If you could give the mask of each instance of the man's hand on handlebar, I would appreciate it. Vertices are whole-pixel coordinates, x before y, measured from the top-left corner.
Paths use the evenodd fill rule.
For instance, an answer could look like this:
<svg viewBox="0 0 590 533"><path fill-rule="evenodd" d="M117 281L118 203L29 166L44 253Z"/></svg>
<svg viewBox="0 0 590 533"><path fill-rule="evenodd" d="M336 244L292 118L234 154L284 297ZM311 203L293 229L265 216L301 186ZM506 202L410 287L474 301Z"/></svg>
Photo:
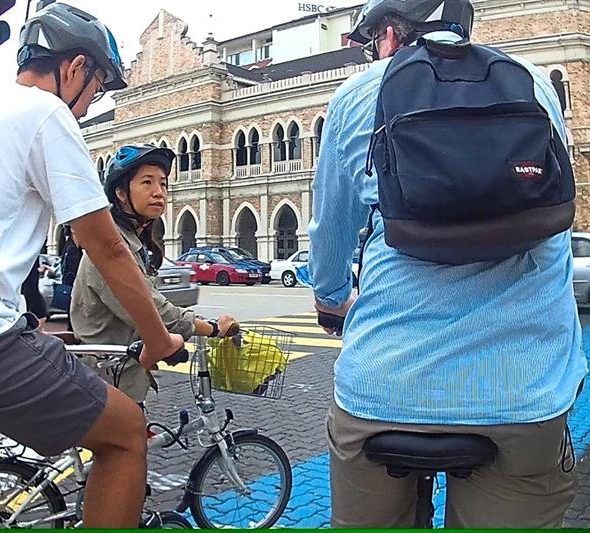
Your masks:
<svg viewBox="0 0 590 533"><path fill-rule="evenodd" d="M177 334L169 334L169 345L164 351L164 353L151 353L145 345L143 348L139 360L140 364L146 369L151 369L157 362L162 361L166 362L166 359L170 358L175 355L184 350L184 340L182 336ZM170 361L173 363L181 361ZM188 354L186 359L188 359Z"/></svg>
<svg viewBox="0 0 590 533"><path fill-rule="evenodd" d="M222 315L216 320L207 321L199 319L195 321L195 334L201 336L214 337L218 337L222 338L227 337L232 337L238 334L240 329L240 323L232 316L225 314Z"/></svg>
<svg viewBox="0 0 590 533"><path fill-rule="evenodd" d="M330 335L342 336L342 331L344 323L344 320L352 304L356 301L357 296L354 292L345 303L338 307L327 307L316 300L315 304L315 308L318 313L318 324L323 327L325 332Z"/></svg>

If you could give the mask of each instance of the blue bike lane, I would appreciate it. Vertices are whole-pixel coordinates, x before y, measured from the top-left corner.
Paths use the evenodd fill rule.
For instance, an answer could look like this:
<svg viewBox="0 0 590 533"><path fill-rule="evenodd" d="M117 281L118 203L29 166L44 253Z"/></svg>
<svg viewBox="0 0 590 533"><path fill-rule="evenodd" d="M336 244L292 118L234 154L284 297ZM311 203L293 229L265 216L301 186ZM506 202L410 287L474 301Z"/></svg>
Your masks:
<svg viewBox="0 0 590 533"><path fill-rule="evenodd" d="M329 462L328 453L325 453L293 466L293 489L291 498L285 513L278 523L278 527L301 528L329 528L330 511ZM590 448L590 387L586 387L578 399L569 419L569 424L576 456L578 460L583 457ZM439 490L434 499L435 509L435 527L442 527L444 522L444 507L445 495L444 476L439 476ZM584 329L583 338L585 354L590 354L590 326Z"/></svg>

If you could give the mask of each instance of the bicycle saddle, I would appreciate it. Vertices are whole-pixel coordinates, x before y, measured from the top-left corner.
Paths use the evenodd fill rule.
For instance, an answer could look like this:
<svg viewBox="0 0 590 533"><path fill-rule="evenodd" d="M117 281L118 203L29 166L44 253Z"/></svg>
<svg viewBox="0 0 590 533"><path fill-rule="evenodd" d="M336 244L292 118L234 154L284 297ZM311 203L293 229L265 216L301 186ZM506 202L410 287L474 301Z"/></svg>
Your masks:
<svg viewBox="0 0 590 533"><path fill-rule="evenodd" d="M402 477L413 471L425 475L431 475L437 472L446 472L461 477L468 476L473 468L488 465L493 462L497 452L497 447L491 440L484 436L473 434L435 434L400 431L381 432L365 441L364 450L367 457L371 462L386 465L389 474L395 477Z"/></svg>

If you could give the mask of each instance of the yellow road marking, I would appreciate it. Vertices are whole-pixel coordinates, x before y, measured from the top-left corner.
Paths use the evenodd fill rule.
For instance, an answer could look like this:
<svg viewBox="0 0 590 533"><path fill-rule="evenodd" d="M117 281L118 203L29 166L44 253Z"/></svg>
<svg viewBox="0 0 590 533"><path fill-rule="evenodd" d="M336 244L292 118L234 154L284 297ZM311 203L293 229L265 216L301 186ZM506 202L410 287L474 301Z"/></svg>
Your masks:
<svg viewBox="0 0 590 533"><path fill-rule="evenodd" d="M168 366L164 364L159 365L161 371L172 372L186 374L190 374L190 362L185 363L181 363L172 367ZM292 351L289 360L291 361L299 359L313 354L309 351Z"/></svg>
<svg viewBox="0 0 590 533"><path fill-rule="evenodd" d="M318 326L288 325L290 324L277 324L276 329L290 333L297 333L320 334L325 334L324 330ZM246 323L242 325L247 329L250 326L254 326L255 324ZM274 323L265 323L264 326L275 327Z"/></svg>
<svg viewBox="0 0 590 533"><path fill-rule="evenodd" d="M271 323L286 323L317 324L317 317L314 318L310 317L295 316L291 317L281 317L262 319L255 319L247 322L248 324L261 326L268 325ZM278 325L277 327L279 330L280 328Z"/></svg>
<svg viewBox="0 0 590 533"><path fill-rule="evenodd" d="M74 469L75 468L71 467L58 476L54 481L54 483L58 484L66 479L74 473ZM83 464L89 462L92 458L92 453L88 450L84 449L80 451L80 456Z"/></svg>

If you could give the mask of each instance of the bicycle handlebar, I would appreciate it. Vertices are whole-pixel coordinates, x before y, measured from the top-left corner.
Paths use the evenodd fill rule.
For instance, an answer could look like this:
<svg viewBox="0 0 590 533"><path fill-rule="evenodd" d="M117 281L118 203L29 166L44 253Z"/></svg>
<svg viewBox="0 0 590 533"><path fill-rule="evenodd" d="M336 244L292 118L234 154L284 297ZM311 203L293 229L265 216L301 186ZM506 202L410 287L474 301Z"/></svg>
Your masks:
<svg viewBox="0 0 590 533"><path fill-rule="evenodd" d="M66 345L67 350L76 354L81 355L107 356L129 357L139 362L139 358L143 347L143 341L137 341L128 346L116 345ZM162 360L171 366L189 361L189 353L184 347L173 354Z"/></svg>
<svg viewBox="0 0 590 533"><path fill-rule="evenodd" d="M181 363L186 363L189 359L189 354L187 350L183 347L171 355L161 360L171 366ZM127 349L127 355L132 358L139 362L139 358L144 345L143 341L139 340L131 344Z"/></svg>

